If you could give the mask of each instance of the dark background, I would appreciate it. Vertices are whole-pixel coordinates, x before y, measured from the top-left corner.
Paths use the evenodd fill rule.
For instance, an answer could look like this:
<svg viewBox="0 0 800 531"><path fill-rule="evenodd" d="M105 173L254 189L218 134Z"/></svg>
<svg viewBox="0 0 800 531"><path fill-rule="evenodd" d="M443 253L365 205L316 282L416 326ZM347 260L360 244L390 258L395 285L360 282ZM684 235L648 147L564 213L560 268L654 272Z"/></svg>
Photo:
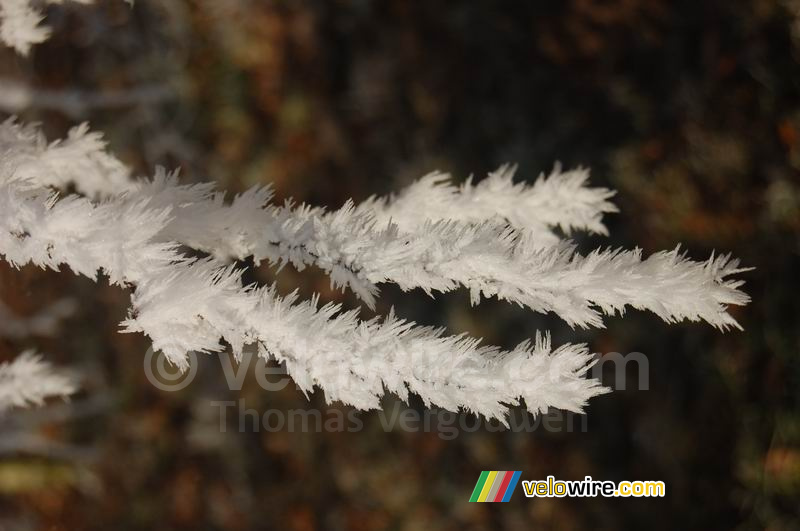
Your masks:
<svg viewBox="0 0 800 531"><path fill-rule="evenodd" d="M579 237L581 248L640 245L647 253L682 245L694 259L706 259L712 251L731 252L756 270L741 275L754 302L733 312L746 331L721 333L704 324L669 325L641 311L607 319L607 330L574 331L561 321L490 300L471 308L463 291L436 298L385 286L378 314L394 305L401 316L481 337L508 348L544 328L552 331L555 343L587 341L594 352L641 352L648 357L649 390L629 364L625 389L594 399L573 428L537 429L529 433L475 431L449 440L434 432L383 431L377 412L361 414L364 430L354 433L238 431L235 420L224 434L209 400L238 400L258 412L316 407L326 415L349 408L326 404L320 391L308 399L291 389L266 394L251 377L241 392L227 391L216 360L205 359L193 384L177 394L161 392L147 382L141 366L148 343L143 336L116 333L126 311L128 293L69 274L0 267L0 298L22 316L63 297L74 297L80 305L55 338L0 339L0 359L34 346L54 362L80 368L85 388L68 406L57 406L0 420L5 440L0 457L0 525L15 529L273 528L292 529L799 529L800 494L800 302L800 1L558 0L532 2L272 1L136 1L132 9L120 0L101 0L94 7L69 4L47 8L53 37L25 58L0 50L1 78L62 95L66 90L86 104L66 106L41 98L21 109L6 101L2 110L42 124L53 139L84 119L108 137L112 151L144 176L158 164L181 169L184 181L215 180L232 192L272 182L278 197L337 207L347 199L387 193L434 169L479 177L507 161L519 163L518 179L531 180L555 164L591 166L593 184L615 188L621 213L607 217L612 237ZM668 489L664 499L524 499L520 487L508 504L469 504L469 496L481 470L523 470L522 479L663 479ZM331 291L322 273L287 269L277 276L280 288L356 306L353 296ZM252 279L271 283L277 274L263 265ZM425 411L416 397L410 407ZM613 387L612 369L603 380Z"/></svg>

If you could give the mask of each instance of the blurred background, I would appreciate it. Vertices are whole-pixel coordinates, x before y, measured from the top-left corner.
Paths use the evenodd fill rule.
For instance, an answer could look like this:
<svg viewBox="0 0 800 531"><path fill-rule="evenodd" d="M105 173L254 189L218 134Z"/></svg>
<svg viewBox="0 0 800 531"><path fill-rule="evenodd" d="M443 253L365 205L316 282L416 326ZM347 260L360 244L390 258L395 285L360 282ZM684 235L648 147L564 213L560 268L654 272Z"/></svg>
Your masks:
<svg viewBox="0 0 800 531"><path fill-rule="evenodd" d="M540 329L551 329L555 344L587 341L594 352L644 353L648 382L628 363L625 388L595 399L569 426L513 432L482 429L445 438L440 431L384 430L379 412L360 412L361 432L239 430L233 414L224 432L212 401L241 399L257 412L318 408L324 416L353 413L341 404L327 405L320 391L307 398L292 387L265 393L250 374L240 392L228 390L217 359L204 357L193 383L179 392L158 391L144 376L145 336L118 333L130 294L74 275L0 265L0 295L7 319L33 317L44 307L70 308L58 327L0 339L0 362L30 347L81 373L83 390L71 401L0 418L0 528L7 529L585 529L800 529L800 68L800 0L549 0L507 3L488 2L189 0L98 0L96 5L58 4L45 10L54 36L25 58L0 49L0 112L40 123L53 140L83 120L105 133L112 151L143 176L159 165L180 169L184 182L215 180L231 193L271 182L278 197L330 206L391 192L434 169L480 178L506 161L519 163L518 179L532 180L555 165L592 167L592 184L615 188L621 213L606 217L612 237L579 237L580 248L639 245L648 253L681 245L694 259L706 259L714 250L732 253L757 270L741 275L754 302L733 312L746 331L723 334L703 324L669 325L642 311L607 319L607 330L575 331L556 319L490 300L472 308L464 291L436 298L385 286L377 313L384 315L393 304L400 316L485 338L487 342L510 348ZM519 490L507 504L469 504L469 497L481 470L523 470L522 479L539 479L664 480L668 490L664 499L525 499ZM324 274L260 266L250 279L357 307L352 295L331 291ZM603 381L614 387L614 367L607 365ZM386 412L397 410L396 399L385 398ZM412 398L410 408L424 413L420 399Z"/></svg>

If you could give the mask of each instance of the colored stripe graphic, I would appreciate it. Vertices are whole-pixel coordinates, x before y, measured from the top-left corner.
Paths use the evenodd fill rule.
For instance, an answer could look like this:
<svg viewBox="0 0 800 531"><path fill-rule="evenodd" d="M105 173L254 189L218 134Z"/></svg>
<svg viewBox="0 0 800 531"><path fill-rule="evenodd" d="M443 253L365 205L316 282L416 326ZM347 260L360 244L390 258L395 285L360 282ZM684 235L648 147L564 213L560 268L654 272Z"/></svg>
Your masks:
<svg viewBox="0 0 800 531"><path fill-rule="evenodd" d="M509 502L519 480L521 475L521 471L515 471L509 483L504 496L502 500L504 502Z"/></svg>
<svg viewBox="0 0 800 531"><path fill-rule="evenodd" d="M504 471L498 471L492 486L487 496L485 501L490 502L494 502L498 491L502 483L505 473Z"/></svg>
<svg viewBox="0 0 800 531"><path fill-rule="evenodd" d="M478 502L486 502L487 497L497 475L497 471L490 471L486 481L479 497Z"/></svg>
<svg viewBox="0 0 800 531"><path fill-rule="evenodd" d="M505 471L503 475L502 481L498 490L495 496L492 500L494 502L502 502L509 483L514 473L510 471Z"/></svg>
<svg viewBox="0 0 800 531"><path fill-rule="evenodd" d="M508 502L519 480L522 471L483 471L480 476L474 488L471 496L469 502Z"/></svg>
<svg viewBox="0 0 800 531"><path fill-rule="evenodd" d="M472 502L477 502L479 498L480 494L488 476L489 472L487 471L482 471L477 483L476 484L472 494L469 501Z"/></svg>

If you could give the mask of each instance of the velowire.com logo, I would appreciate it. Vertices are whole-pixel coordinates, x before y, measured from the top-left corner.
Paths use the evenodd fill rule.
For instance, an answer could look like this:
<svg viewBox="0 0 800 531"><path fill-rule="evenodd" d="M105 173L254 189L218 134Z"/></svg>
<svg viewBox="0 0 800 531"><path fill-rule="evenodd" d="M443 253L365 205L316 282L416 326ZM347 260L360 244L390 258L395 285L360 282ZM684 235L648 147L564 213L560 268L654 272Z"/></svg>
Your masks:
<svg viewBox="0 0 800 531"><path fill-rule="evenodd" d="M509 502L521 475L521 471L483 471L478 480L469 501L472 502Z"/></svg>

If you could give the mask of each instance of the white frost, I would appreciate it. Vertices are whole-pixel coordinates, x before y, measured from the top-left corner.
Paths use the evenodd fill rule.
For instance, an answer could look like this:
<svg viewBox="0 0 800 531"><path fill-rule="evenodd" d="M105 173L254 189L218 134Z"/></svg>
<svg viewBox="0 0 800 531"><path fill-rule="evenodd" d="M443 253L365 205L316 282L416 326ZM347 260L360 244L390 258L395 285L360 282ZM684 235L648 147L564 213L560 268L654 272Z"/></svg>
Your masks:
<svg viewBox="0 0 800 531"><path fill-rule="evenodd" d="M322 267L336 285L349 286L372 306L379 283L394 282L404 289L420 288L430 293L467 287L474 302L493 295L540 312L554 312L575 326L602 326L601 314L622 313L627 306L652 311L667 321L703 320L721 329L738 327L727 306L748 303L739 280L729 278L740 271L736 261L721 255L701 262L691 261L676 250L643 257L641 251L599 250L582 255L571 242L559 240L543 245L538 227L602 232L601 215L612 210L607 201L611 191L587 188L585 173L556 173L529 186L512 184L510 169L500 169L489 184L437 190L434 180L420 185L445 205L420 224L393 222L411 207L403 202L420 191L404 193L395 200L376 200L331 211L305 206L271 205L269 188L255 188L228 201L209 184L180 186L175 176L160 170L152 180L128 181L125 167L104 151L102 139L83 128L72 133L72 147L86 141L84 148L64 149L65 142L46 144L36 130L7 122L0 126L0 253L13 267L31 263L54 270L66 265L76 273L94 278L102 271L113 284L135 286L124 331L145 333L173 364L186 368L188 351L220 352L227 342L238 356L246 345L256 345L261 355L285 361L292 377L305 390L322 387L328 400L339 400L362 409L375 408L386 390L405 398L410 390L427 402L453 410L462 408L503 420L508 406L522 402L535 414L554 406L579 412L590 397L608 391L585 374L594 361L583 344L552 348L548 334L536 334L535 340L505 352L465 335L452 336L390 316L365 321L335 305L279 297L272 287L243 286L239 269L227 263L233 257ZM564 189L581 199L574 209L544 207L525 222L524 202L551 206L568 201ZM53 190L71 183L91 197L60 196ZM489 192L494 189L520 197L520 203L491 201ZM181 253L181 245L210 253L207 259L190 258ZM484 206L466 215L472 201ZM452 212L453 219L439 219L442 212Z"/></svg>

